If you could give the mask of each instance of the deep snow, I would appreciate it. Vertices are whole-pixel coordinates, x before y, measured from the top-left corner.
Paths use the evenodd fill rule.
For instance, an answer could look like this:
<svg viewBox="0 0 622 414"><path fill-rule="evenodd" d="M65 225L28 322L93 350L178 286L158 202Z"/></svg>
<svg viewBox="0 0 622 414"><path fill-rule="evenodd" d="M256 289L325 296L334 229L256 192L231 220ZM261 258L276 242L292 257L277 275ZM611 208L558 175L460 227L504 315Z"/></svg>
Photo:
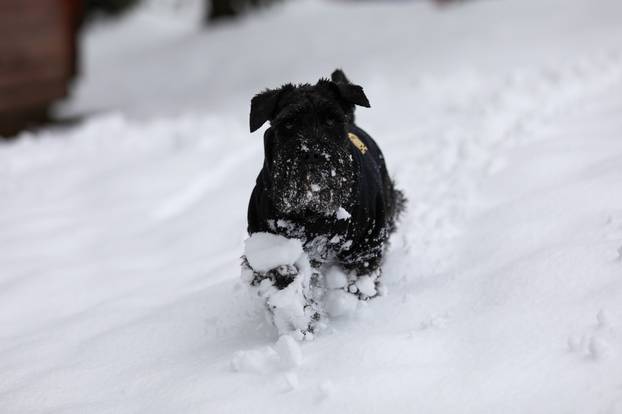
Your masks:
<svg viewBox="0 0 622 414"><path fill-rule="evenodd" d="M77 85L74 97L57 109L61 114L87 116L82 125L69 129L49 129L0 147L0 412L224 412L622 413L622 78L622 4L614 0L547 0L543 1L481 1L440 9L425 3L345 3L293 2L235 25L199 30L191 13L179 15L143 9L116 23L96 25L85 36L85 77ZM373 108L357 112L359 124L373 134L385 152L389 168L411 201L383 268L388 295L356 306L356 313L334 320L314 341L296 342L281 336L265 321L260 303L240 281L240 257L244 250L246 205L262 158L261 139L247 133L248 102L256 91L288 81L312 81L338 67L364 86Z"/></svg>

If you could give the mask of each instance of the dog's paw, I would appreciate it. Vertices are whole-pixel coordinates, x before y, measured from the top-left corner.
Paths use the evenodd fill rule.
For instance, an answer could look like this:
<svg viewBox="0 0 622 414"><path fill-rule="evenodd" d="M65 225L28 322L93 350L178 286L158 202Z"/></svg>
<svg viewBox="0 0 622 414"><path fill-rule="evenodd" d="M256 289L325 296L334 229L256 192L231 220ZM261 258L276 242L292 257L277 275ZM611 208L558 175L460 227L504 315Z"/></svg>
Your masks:
<svg viewBox="0 0 622 414"><path fill-rule="evenodd" d="M381 274L379 270L375 272L364 275L355 276L355 278L348 283L347 290L351 293L357 295L358 299L365 301L379 296L383 296L387 291L381 281Z"/></svg>
<svg viewBox="0 0 622 414"><path fill-rule="evenodd" d="M369 273L362 275L352 270L346 274L340 267L334 266L325 273L325 282L327 289L338 290L342 290L355 296L360 300L368 300L384 294L385 290L381 282L381 273L379 269Z"/></svg>
<svg viewBox="0 0 622 414"><path fill-rule="evenodd" d="M346 273L340 266L333 266L325 272L324 277L326 292L324 299L324 308L330 317L338 317L347 316L355 312L361 301L366 301L384 294L385 290L380 280L381 274L379 270L361 276L352 270Z"/></svg>

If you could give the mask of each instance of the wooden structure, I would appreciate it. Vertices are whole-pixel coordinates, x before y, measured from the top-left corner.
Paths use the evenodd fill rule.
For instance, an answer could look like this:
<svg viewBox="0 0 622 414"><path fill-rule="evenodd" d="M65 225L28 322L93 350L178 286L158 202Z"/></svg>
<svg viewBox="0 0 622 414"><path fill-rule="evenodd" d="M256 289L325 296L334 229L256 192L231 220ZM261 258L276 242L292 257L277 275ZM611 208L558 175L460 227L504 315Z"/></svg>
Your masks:
<svg viewBox="0 0 622 414"><path fill-rule="evenodd" d="M78 0L0 0L0 136L9 136L24 128L46 120L48 109L51 103L67 94L70 81L77 71L77 33L82 10L82 2Z"/></svg>

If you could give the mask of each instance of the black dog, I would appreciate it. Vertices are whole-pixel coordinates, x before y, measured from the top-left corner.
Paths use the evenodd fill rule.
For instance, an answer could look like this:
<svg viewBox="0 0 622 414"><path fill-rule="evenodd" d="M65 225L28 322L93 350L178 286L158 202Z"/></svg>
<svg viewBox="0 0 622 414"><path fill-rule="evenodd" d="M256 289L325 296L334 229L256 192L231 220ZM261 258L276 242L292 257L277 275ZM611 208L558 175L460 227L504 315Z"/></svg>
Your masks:
<svg viewBox="0 0 622 414"><path fill-rule="evenodd" d="M358 277L372 274L375 285L379 283L380 267L388 238L395 229L396 222L405 205L405 197L395 187L387 171L383 155L374 140L354 123L354 106L371 107L361 86L351 84L341 70L335 70L330 80L320 79L315 85L305 84L296 86L287 84L278 89L264 91L252 98L250 116L250 131L254 132L269 120L270 124L264 135L265 160L250 199L248 211L248 234L267 232L301 240L313 266L317 268L327 261L341 265L350 275L350 285L344 289L358 295L360 299L367 299L376 295L358 291L354 283ZM279 288L287 287L297 269L283 269L256 275L253 284L268 277Z"/></svg>

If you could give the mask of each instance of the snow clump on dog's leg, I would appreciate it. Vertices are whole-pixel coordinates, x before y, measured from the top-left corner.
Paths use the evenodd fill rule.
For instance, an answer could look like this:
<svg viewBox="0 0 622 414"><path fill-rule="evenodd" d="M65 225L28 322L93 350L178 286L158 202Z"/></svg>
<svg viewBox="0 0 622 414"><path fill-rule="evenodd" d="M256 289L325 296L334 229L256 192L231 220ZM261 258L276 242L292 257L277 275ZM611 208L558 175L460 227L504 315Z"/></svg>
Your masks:
<svg viewBox="0 0 622 414"><path fill-rule="evenodd" d="M279 335L291 334L298 339L312 339L314 334L321 326L320 320L322 312L320 301L323 291L319 274L310 264L307 254L303 251L301 242L297 239L290 239L283 236L267 233L254 233L245 243L245 253L242 266L242 278L257 291L258 295L265 300L269 318L278 331Z"/></svg>
<svg viewBox="0 0 622 414"><path fill-rule="evenodd" d="M248 263L253 270L257 272L266 272L281 266L293 265L298 259L303 252L301 240L295 239L290 239L283 236L267 233L255 233L245 241L245 256Z"/></svg>
<svg viewBox="0 0 622 414"><path fill-rule="evenodd" d="M361 301L367 301L376 297L387 293L381 281L381 269L379 268L361 275L355 269L347 270L339 265L335 265L326 270L324 277L326 292L324 298L324 308L328 316L336 318L351 315L357 310Z"/></svg>
<svg viewBox="0 0 622 414"><path fill-rule="evenodd" d="M325 283L327 291L325 297L325 308L328 315L332 317L338 317L350 315L358 308L358 298L347 291L348 281L348 277L340 266L333 266L325 272Z"/></svg>

